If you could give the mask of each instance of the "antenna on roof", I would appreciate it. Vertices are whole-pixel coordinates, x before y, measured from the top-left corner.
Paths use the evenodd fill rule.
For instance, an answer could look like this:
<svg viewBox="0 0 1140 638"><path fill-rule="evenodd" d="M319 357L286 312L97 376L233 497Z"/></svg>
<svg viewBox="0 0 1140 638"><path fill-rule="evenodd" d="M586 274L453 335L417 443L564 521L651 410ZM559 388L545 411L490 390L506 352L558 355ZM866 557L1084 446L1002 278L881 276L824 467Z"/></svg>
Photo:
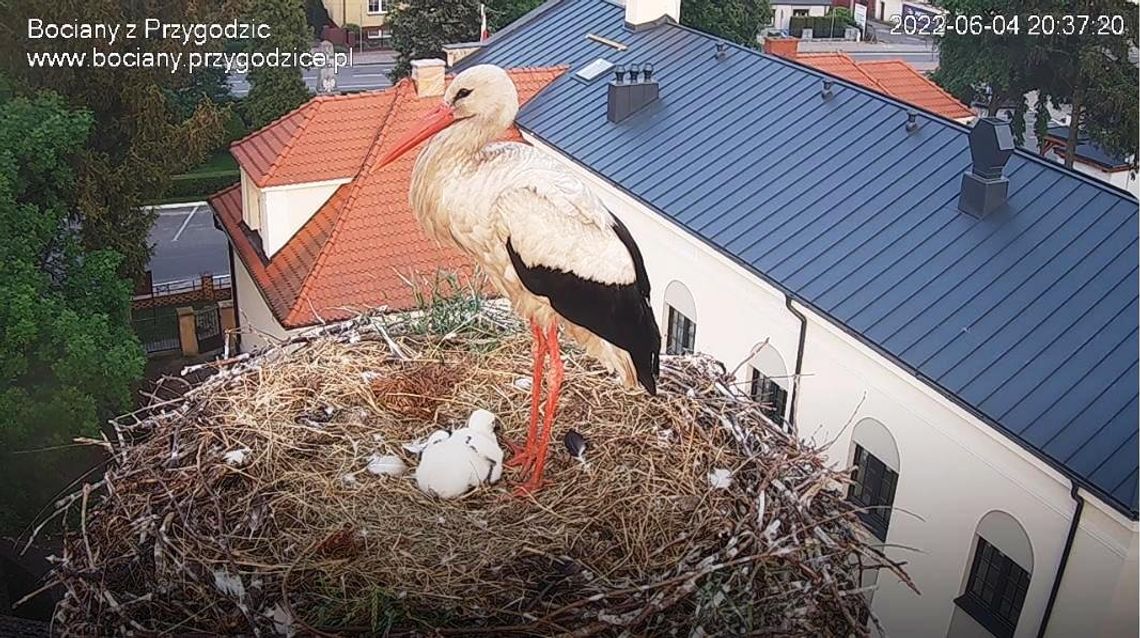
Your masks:
<svg viewBox="0 0 1140 638"><path fill-rule="evenodd" d="M909 109L907 112L907 119L905 129L908 133L913 131L918 128L917 119L917 112L913 109Z"/></svg>

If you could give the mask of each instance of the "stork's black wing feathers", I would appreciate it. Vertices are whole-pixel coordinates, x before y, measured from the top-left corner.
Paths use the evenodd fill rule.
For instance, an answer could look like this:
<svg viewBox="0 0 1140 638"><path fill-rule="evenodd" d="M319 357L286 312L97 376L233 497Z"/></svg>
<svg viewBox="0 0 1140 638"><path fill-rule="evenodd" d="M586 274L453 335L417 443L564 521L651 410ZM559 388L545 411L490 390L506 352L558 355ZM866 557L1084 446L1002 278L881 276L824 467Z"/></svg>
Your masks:
<svg viewBox="0 0 1140 638"><path fill-rule="evenodd" d="M590 331L610 343L628 352L631 357L640 384L651 394L656 394L656 380L659 374L660 331L649 302L650 284L640 251L626 227L614 216L613 231L628 250L635 267L636 280L627 284L605 284L562 270L540 265L528 266L516 251L508 237L506 248L512 263L523 285L533 294L547 297L554 309L566 319Z"/></svg>

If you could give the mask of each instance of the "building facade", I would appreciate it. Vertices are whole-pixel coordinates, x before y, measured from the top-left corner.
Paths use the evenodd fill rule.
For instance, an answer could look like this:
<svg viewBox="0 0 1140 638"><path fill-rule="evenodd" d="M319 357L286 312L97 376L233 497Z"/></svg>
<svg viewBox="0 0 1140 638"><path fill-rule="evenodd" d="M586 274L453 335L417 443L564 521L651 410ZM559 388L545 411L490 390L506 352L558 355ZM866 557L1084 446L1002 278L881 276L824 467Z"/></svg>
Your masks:
<svg viewBox="0 0 1140 638"><path fill-rule="evenodd" d="M802 437L826 445L833 463L854 470L849 493L869 534L907 568L919 593L888 575L867 574L873 609L891 636L1133 636L1138 632L1137 417L1137 200L1020 150L1000 126L976 149L965 126L802 65L721 44L717 39L673 24L670 4L628 0L624 8L601 0L548 2L522 24L457 64L569 64L570 71L524 107L517 120L524 137L590 184L641 245L667 352L704 351L737 371L737 383ZM613 66L650 63L661 95L621 121L606 120L609 83L583 71L600 60ZM975 188L996 196L997 206L978 209L970 202Z"/></svg>

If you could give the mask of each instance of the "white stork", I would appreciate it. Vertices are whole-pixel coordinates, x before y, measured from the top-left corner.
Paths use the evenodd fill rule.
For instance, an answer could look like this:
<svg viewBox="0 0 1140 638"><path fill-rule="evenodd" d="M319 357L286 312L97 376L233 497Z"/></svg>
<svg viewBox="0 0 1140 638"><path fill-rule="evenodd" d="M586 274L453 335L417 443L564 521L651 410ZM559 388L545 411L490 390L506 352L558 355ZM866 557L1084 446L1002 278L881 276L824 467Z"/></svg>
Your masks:
<svg viewBox="0 0 1140 638"><path fill-rule="evenodd" d="M410 187L410 204L429 236L454 243L481 266L500 293L510 300L515 311L530 324L535 339L530 422L525 447L507 463L532 470L519 492L535 492L540 486L563 375L558 338L559 327L630 386L640 385L654 395L659 367L660 333L649 302L650 285L639 248L624 225L607 210L586 185L542 152L526 144L498 141L513 123L518 110L518 93L508 74L498 66L480 64L455 76L439 105L377 162L380 167L433 137L416 160ZM538 421L545 356L550 355L552 372L541 433Z"/></svg>

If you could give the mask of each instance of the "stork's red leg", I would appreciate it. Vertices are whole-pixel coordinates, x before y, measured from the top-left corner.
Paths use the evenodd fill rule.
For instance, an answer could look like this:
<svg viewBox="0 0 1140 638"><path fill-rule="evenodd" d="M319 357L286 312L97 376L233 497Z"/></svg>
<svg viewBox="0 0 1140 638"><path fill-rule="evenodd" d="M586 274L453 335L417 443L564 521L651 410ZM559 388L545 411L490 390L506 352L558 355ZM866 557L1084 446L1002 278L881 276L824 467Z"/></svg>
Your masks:
<svg viewBox="0 0 1140 638"><path fill-rule="evenodd" d="M545 409L543 428L540 437L540 442L535 453L536 457L533 471L528 481L519 487L517 491L524 493L537 491L541 487L544 468L549 449L549 444L553 427L553 422L564 374L564 369L560 354L556 322L547 330L546 343L551 360L552 374L550 387Z"/></svg>
<svg viewBox="0 0 1140 638"><path fill-rule="evenodd" d="M527 438L522 451L515 446L514 455L504 464L509 467L527 467L533 463L537 449L537 429L540 401L547 348L542 329L532 319L531 326L534 338L533 351L534 366L532 376L532 386L531 409Z"/></svg>

